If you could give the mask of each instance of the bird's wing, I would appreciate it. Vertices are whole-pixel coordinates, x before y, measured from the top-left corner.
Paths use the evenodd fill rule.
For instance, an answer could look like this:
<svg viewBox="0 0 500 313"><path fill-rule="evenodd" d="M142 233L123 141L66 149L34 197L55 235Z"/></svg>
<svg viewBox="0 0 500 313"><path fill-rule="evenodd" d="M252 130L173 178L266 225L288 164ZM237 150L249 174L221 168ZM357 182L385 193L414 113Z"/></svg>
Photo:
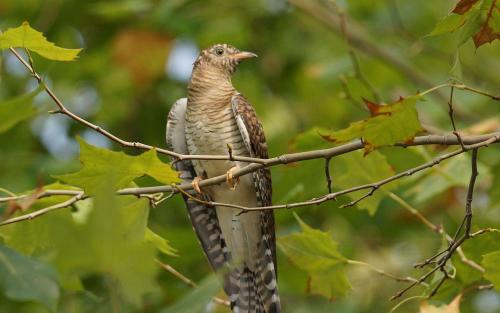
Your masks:
<svg viewBox="0 0 500 313"><path fill-rule="evenodd" d="M224 265L227 258L227 249L217 217L216 212L214 207L203 204L183 195L187 208L189 217L192 223L193 228L204 251L213 269L217 271ZM185 115L187 104L187 98L181 98L174 103L169 113L166 130L166 138L168 149L181 154L188 154L188 152L185 135ZM174 164L175 169L180 172L180 177L184 183L191 183L196 176L192 162L189 160L177 160ZM186 191L194 197L199 197L195 191ZM204 200L210 200L206 194Z"/></svg>
<svg viewBox="0 0 500 313"><path fill-rule="evenodd" d="M257 262L259 268L256 279L261 284L257 288L261 297L262 304L266 307L266 312L280 312L280 305L277 290L277 274L276 251L275 226L273 211L261 211L261 224L262 244L259 248L261 257ZM258 119L254 109L247 100L247 99L240 94L236 94L232 98L231 102L234 115L236 119L238 127L248 152L252 157L263 158L268 158L268 152L266 140L262 125ZM268 206L272 204L272 184L270 171L266 168L253 172L253 179L256 192L258 206Z"/></svg>

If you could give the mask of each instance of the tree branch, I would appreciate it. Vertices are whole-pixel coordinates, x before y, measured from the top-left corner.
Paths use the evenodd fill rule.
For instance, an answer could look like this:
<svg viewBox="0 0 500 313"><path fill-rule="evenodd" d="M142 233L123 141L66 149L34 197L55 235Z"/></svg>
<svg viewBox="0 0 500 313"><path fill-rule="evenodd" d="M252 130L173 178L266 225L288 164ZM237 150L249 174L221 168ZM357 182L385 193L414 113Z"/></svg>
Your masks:
<svg viewBox="0 0 500 313"><path fill-rule="evenodd" d="M486 146L492 143L500 140L500 133L476 144L464 146L465 150L461 149L450 152L421 165L397 174L377 182L358 186L332 193L326 194L320 197L314 198L306 201L260 207L247 207L226 203L222 203L211 201L206 201L189 195L184 187L186 185L192 189L192 184L173 185L175 186L163 186L136 188L128 188L117 191L117 195L133 195L140 196L144 194L149 194L163 192L171 192L176 189L181 192L187 195L194 200L207 205L234 208L242 210L241 212L283 209L289 209L293 208L320 204L328 201L333 200L342 195L348 194L359 190L370 189L368 193L360 199L355 201L355 203L371 195L382 186L398 179L409 176L415 173L434 166L447 159L453 157L471 149L475 149ZM34 213L23 215L0 223L0 226L36 217ZM213 179L207 179L200 182L200 187L203 182L211 182ZM458 144L456 136L451 136L457 145ZM222 175L221 183L225 181L225 175ZM344 206L344 207L353 205L352 202ZM57 194L57 191L52 191L53 195ZM349 151L342 150L344 154ZM263 166L260 164L253 164L257 166ZM75 192L65 190L64 192ZM243 169L253 165L251 164ZM0 202L4 199L0 198Z"/></svg>
<svg viewBox="0 0 500 313"><path fill-rule="evenodd" d="M433 231L443 236L450 244L454 239L446 232L445 232L443 227L436 225L429 220L424 216L416 209L403 199L397 195L389 191L389 197L398 203L416 217L426 226ZM462 262L467 265L481 272L485 271L483 267L471 260L466 257L461 247L457 247L457 252ZM492 231L491 229L484 229L481 231L485 232Z"/></svg>
<svg viewBox="0 0 500 313"><path fill-rule="evenodd" d="M346 262L347 264L364 266L377 273L382 276L384 276L394 280L398 282L415 282L418 280L412 277L401 277L387 272L374 266L374 265L361 261L354 260L348 259ZM424 283L422 284L426 285L428 284Z"/></svg>
<svg viewBox="0 0 500 313"><path fill-rule="evenodd" d="M450 277L445 267L447 263L453 255L465 241L471 238L472 206L473 193L476 180L478 175L477 164L477 157L479 146L474 147L464 147L466 148L472 149L471 168L471 175L468 188L465 209L465 215L460 226L457 230L453 240L449 243L448 248L427 259L427 260L416 266L420 268L433 263L439 257L440 257L436 264L432 269L422 276L416 281L397 293L391 300L399 298L418 283L424 282L431 275L439 270L444 275L429 295L429 299L437 293L444 282ZM462 231L463 229L463 233L461 236Z"/></svg>
<svg viewBox="0 0 500 313"><path fill-rule="evenodd" d="M156 259L155 260L159 266L170 273L178 278L187 285L192 288L196 288L198 287L196 283L195 283L190 279L185 276L176 270L171 266L160 261ZM215 303L229 307L230 305L229 301L217 297L213 297L212 299Z"/></svg>
<svg viewBox="0 0 500 313"><path fill-rule="evenodd" d="M169 150L156 147L138 142L132 142L124 140L96 125L82 118L68 110L48 86L44 84L40 75L34 71L33 67L13 48L9 49L15 56L28 70L31 74L43 87L45 91L55 103L59 109L55 113L63 114L83 125L101 134L111 140L125 147L131 147L146 150L155 149L158 153L170 156L178 160L231 160L252 163L257 163L248 165L262 165L271 166L277 164L285 164L308 159L332 157L338 155L333 152L335 148L285 155L270 159L265 159L242 156L235 156L230 153L227 155L192 155L180 154ZM486 92L475 89L462 84L445 83L431 88L418 94L421 96L442 88L453 86L458 89L466 90L490 97L495 100L500 100L499 96L494 96ZM415 145L436 143L434 144L440 144L439 139L435 143L431 137L428 142L420 142L416 140L412 143L402 143L397 145L405 147ZM251 169L248 173L245 168L234 172L234 178L255 171ZM351 143L356 146L355 149L363 148L362 141ZM444 140L443 144L447 145L450 140ZM201 180L200 187L209 186L205 185ZM182 187L187 191L191 187ZM345 148L350 144L342 146ZM333 151L330 155L329 151ZM217 183L223 182L219 180Z"/></svg>
<svg viewBox="0 0 500 313"><path fill-rule="evenodd" d="M242 168L232 172L234 178L248 174L263 168L303 161L307 160L331 158L365 148L361 140L356 141L332 148L315 150L282 155L277 157L263 160L265 162L257 164L252 163ZM439 145L459 145L458 139L453 135L429 135L414 138L413 142L407 143L398 143L393 146L403 147L438 144ZM500 142L500 132L490 133L491 134L472 136L463 136L462 139L465 145L473 145L478 144L485 145ZM118 191L118 194L129 194L136 195L144 193L170 192L175 188L171 186L153 186L155 187L133 188L128 188ZM221 175L210 178L201 180L199 183L200 188L227 182L226 181L226 175ZM178 185L178 187L186 191L194 189L191 183Z"/></svg>
<svg viewBox="0 0 500 313"><path fill-rule="evenodd" d="M223 156L219 155L184 155L169 150L156 147L138 142L127 141L122 139L102 128L84 119L67 109L60 100L48 86L44 84L41 77L33 68L15 49L11 47L10 50L21 63L26 67L33 77L37 80L40 85L42 85L45 91L58 107L57 111L51 111L51 113L58 113L63 114L83 125L101 134L111 140L125 147L131 147L146 150L154 149L159 153L167 155L181 160L188 159L219 160L224 160L233 159L237 161L260 163L262 159L239 156L231 156L227 155Z"/></svg>
<svg viewBox="0 0 500 313"><path fill-rule="evenodd" d="M0 226L2 226L26 220L30 220L50 212L70 206L75 203L87 197L83 192L79 192L77 195L65 201L55 205L44 208L28 214L23 215L0 222Z"/></svg>

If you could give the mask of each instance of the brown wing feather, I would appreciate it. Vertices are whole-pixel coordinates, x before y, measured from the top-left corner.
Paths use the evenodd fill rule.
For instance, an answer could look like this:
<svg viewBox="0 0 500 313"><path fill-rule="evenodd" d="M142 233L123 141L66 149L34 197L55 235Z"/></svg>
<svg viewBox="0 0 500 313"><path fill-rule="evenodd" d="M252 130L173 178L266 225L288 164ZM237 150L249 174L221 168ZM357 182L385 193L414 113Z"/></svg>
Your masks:
<svg viewBox="0 0 500 313"><path fill-rule="evenodd" d="M262 252L263 259L258 261L261 266L260 274L263 277L261 281L265 284L265 288L259 288L259 290L265 289L268 291L262 293L262 301L266 308L266 312L280 312L280 303L276 286L277 274L276 246L274 212L270 210L261 212L261 231L263 238L263 248ZM262 125L258 119L255 111L245 97L240 94L236 94L232 99L232 108L238 123L239 128L248 151L252 157L264 158L268 158L268 149ZM253 177L257 198L258 206L268 206L272 204L272 183L270 170L266 169L261 169L253 173Z"/></svg>

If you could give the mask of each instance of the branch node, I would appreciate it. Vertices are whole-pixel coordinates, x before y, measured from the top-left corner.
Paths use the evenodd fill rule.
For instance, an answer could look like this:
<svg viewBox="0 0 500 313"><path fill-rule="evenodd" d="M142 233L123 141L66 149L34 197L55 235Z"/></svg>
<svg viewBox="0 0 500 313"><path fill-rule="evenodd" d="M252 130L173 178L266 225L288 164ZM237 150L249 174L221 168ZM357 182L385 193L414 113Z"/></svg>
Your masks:
<svg viewBox="0 0 500 313"><path fill-rule="evenodd" d="M326 157L325 160L325 174L327 185L327 189L329 194L333 193L332 192L332 180L330 172L330 162L331 158L330 157Z"/></svg>
<svg viewBox="0 0 500 313"><path fill-rule="evenodd" d="M233 150L232 145L228 143L227 142L227 146L229 158L230 161L234 161Z"/></svg>

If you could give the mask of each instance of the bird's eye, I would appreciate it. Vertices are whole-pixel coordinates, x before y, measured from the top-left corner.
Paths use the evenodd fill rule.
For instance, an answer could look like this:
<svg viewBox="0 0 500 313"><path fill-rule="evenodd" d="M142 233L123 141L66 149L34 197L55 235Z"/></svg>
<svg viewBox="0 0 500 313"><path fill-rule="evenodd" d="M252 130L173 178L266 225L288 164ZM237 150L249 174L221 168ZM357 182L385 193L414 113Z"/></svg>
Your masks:
<svg viewBox="0 0 500 313"><path fill-rule="evenodd" d="M223 55L224 51L225 50L221 47L216 47L215 50L215 54L219 56Z"/></svg>

